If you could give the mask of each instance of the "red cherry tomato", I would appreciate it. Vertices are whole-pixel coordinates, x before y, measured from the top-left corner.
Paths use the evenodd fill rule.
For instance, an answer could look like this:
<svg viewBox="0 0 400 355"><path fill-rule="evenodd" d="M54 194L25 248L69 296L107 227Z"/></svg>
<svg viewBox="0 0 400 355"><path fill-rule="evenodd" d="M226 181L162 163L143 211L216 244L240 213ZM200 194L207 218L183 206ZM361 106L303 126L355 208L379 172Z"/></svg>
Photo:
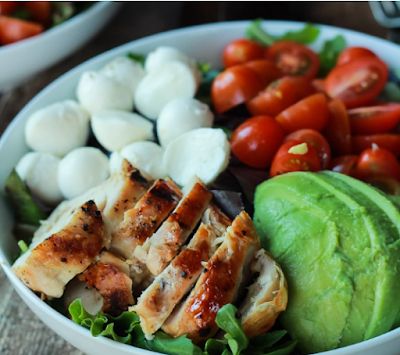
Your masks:
<svg viewBox="0 0 400 355"><path fill-rule="evenodd" d="M276 65L276 64L269 60L263 59L259 59L251 61L245 63L244 66L248 67L255 71L260 77L263 82L264 87L270 84L274 81L284 76L280 69Z"/></svg>
<svg viewBox="0 0 400 355"><path fill-rule="evenodd" d="M43 24L47 24L49 22L51 14L51 3L48 1L27 1L29 2L24 2L24 6L31 14L33 19Z"/></svg>
<svg viewBox="0 0 400 355"><path fill-rule="evenodd" d="M363 47L348 47L342 51L338 57L337 61L337 65L341 65L359 58L368 56L375 57L376 57L375 53L368 49Z"/></svg>
<svg viewBox="0 0 400 355"><path fill-rule="evenodd" d="M297 99L295 88L292 82L287 76L274 82L265 89L259 92L257 96L246 102L246 107L252 115L266 115L275 116L295 103Z"/></svg>
<svg viewBox="0 0 400 355"><path fill-rule="evenodd" d="M292 140L296 140L300 141L305 142L312 146L316 151L320 160L322 170L328 167L331 157L331 150L329 145L326 139L318 132L314 130L310 129L302 129L291 133L285 138L285 142Z"/></svg>
<svg viewBox="0 0 400 355"><path fill-rule="evenodd" d="M400 119L400 104L394 103L388 103L377 106L371 106L352 109L348 111L350 120L351 130L353 134L376 134L388 132L396 126Z"/></svg>
<svg viewBox="0 0 400 355"><path fill-rule="evenodd" d="M312 82L312 84L316 92L325 93L326 93L325 88L325 80L323 79L317 78L319 79L314 79Z"/></svg>
<svg viewBox="0 0 400 355"><path fill-rule="evenodd" d="M244 66L235 66L227 69L216 77L212 85L211 92L212 102L214 107L218 113L224 112L254 97L263 87L262 81L256 73L251 69Z"/></svg>
<svg viewBox="0 0 400 355"><path fill-rule="evenodd" d="M286 75L303 76L307 77L311 79L317 75L320 63L317 54L305 46L294 42L286 41L279 41L267 48L266 53L266 58L274 61L277 65Z"/></svg>
<svg viewBox="0 0 400 355"><path fill-rule="evenodd" d="M15 1L0 1L0 15L9 15L13 13L19 6L19 3Z"/></svg>
<svg viewBox="0 0 400 355"><path fill-rule="evenodd" d="M336 67L329 73L325 80L325 90L330 97L340 99L343 101L347 108L359 107L367 104L376 98L386 84L388 76L388 69L386 64L376 57L362 57Z"/></svg>
<svg viewBox="0 0 400 355"><path fill-rule="evenodd" d="M301 141L296 140L292 140L286 142L280 147L273 160L271 167L270 175L273 177L285 173L297 171L311 171L315 172L321 170L321 167L318 155L315 149L309 144ZM307 148L305 154L297 154L294 152L290 152L291 148L302 144L305 144Z"/></svg>
<svg viewBox="0 0 400 355"><path fill-rule="evenodd" d="M400 178L400 165L395 156L389 151L385 149L381 148L377 146L373 146L373 147L365 150L359 157L356 168L356 177L362 180L368 179L374 176L386 176L396 178L399 182Z"/></svg>
<svg viewBox="0 0 400 355"><path fill-rule="evenodd" d="M280 146L284 138L284 131L274 118L267 116L257 116L247 120L235 129L231 137L231 147L233 152L238 159L247 165L257 168L269 167L276 152Z"/></svg>
<svg viewBox="0 0 400 355"><path fill-rule="evenodd" d="M334 99L328 102L329 117L328 122L323 131L323 133L329 143L331 147L333 152L338 155L345 155L351 153L351 138L350 123L347 111L345 106L341 100Z"/></svg>
<svg viewBox="0 0 400 355"><path fill-rule="evenodd" d="M264 47L256 42L246 39L238 39L231 42L224 48L223 53L223 59L224 67L227 68L235 65L242 64L249 61L263 58L264 54Z"/></svg>
<svg viewBox="0 0 400 355"><path fill-rule="evenodd" d="M302 99L307 97L316 93L316 91L313 85L311 80L305 77L298 76L296 77L289 77L291 81L294 86L296 94L296 97L297 101L302 100Z"/></svg>
<svg viewBox="0 0 400 355"><path fill-rule="evenodd" d="M365 182L368 183L384 192L387 194L393 195L400 196L400 185L399 181L392 177L384 176L373 176L371 177L366 179Z"/></svg>
<svg viewBox="0 0 400 355"><path fill-rule="evenodd" d="M307 128L313 129L320 132L326 125L328 121L328 114L329 116L327 101L325 95L321 93L317 93L306 98L296 103L279 114L276 119L287 132L292 132L300 129Z"/></svg>
<svg viewBox="0 0 400 355"><path fill-rule="evenodd" d="M354 177L355 175L356 166L359 156L357 155L342 155L332 160L328 168L330 170L350 176Z"/></svg>
<svg viewBox="0 0 400 355"><path fill-rule="evenodd" d="M10 44L39 34L43 32L44 28L41 24L0 15L0 44L5 45Z"/></svg>
<svg viewBox="0 0 400 355"><path fill-rule="evenodd" d="M396 157L400 157L400 135L396 134L378 134L376 135L366 135L354 136L351 138L352 142L352 150L354 154L360 154L365 150L372 147L372 144L376 144L381 148L388 150L393 153Z"/></svg>

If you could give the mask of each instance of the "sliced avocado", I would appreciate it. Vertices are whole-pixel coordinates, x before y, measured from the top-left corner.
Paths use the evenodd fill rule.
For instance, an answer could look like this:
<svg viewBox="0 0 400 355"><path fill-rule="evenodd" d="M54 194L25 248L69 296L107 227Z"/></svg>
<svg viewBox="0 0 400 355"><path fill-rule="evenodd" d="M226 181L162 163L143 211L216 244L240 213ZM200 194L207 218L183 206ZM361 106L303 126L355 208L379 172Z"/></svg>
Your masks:
<svg viewBox="0 0 400 355"><path fill-rule="evenodd" d="M395 229L386 230L391 223L386 215L385 225L377 226L376 218L369 215L368 208L377 210L383 218L385 213L380 212L377 206L361 193L354 197L352 192L357 189L349 186L332 184L329 176L310 173L297 172L283 175L265 182L258 187L255 196L255 211L254 220L264 247L271 252L282 266L288 280L289 290L289 302L287 311L281 316L281 321L291 336L298 340L300 350L311 353L328 350L364 340L381 332L389 330L387 325L394 321L393 312L389 315L385 301L394 302L392 291L383 291L386 284L393 288L397 287L394 282L393 269L389 265L397 251L387 254L386 243L399 238ZM389 255L387 263L382 255ZM382 239L380 233L386 233Z"/></svg>

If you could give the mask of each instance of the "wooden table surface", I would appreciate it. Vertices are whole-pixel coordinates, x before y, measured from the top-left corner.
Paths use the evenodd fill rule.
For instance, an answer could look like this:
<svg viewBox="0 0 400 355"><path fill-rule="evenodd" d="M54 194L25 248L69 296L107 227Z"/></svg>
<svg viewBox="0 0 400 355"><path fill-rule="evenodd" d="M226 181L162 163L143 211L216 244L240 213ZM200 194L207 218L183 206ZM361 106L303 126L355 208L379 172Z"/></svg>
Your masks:
<svg viewBox="0 0 400 355"><path fill-rule="evenodd" d="M207 3L203 2L144 3L139 2L124 3L119 12L100 34L76 53L34 78L24 85L0 96L0 137L13 118L29 100L33 98L38 92L55 79L75 66L92 57L117 46L136 39L164 31L187 26L218 21L263 18L308 21L348 28L382 37L386 37L386 30L375 23L367 2L321 2L317 3L287 2L282 3L276 2L249 3L243 2L232 3L220 2ZM50 330L27 308L14 291L0 268L0 355L83 355L83 353L75 349Z"/></svg>

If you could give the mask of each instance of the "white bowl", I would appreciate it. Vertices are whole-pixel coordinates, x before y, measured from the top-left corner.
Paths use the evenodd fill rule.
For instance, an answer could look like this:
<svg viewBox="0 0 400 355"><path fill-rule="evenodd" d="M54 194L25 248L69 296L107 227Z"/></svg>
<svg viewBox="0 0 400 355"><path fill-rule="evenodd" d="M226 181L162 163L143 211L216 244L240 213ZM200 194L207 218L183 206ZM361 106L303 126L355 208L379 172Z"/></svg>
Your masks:
<svg viewBox="0 0 400 355"><path fill-rule="evenodd" d="M99 32L118 10L121 4L114 2L97 2L88 9L57 26L46 31L42 34L16 43L0 47L0 65L4 70L0 70L0 93L11 89L21 84L26 81L35 74L56 63L75 51L91 39L95 34Z"/></svg>
<svg viewBox="0 0 400 355"><path fill-rule="evenodd" d="M232 40L243 36L249 22L231 22L199 26L172 31L137 40L109 51L86 62L62 76L37 95L16 117L4 134L0 141L0 191L4 190L5 181L12 169L20 158L28 149L24 141L24 125L29 115L36 110L56 101L75 97L75 89L80 75L86 70L96 70L100 68L116 56L124 56L127 52L146 53L161 45L168 45L175 46L196 59L211 62L216 68L221 65L221 51L225 44ZM142 355L155 353L118 343L105 338L93 338L88 330L77 325L54 310L36 296L12 273L10 266L18 248L11 232L13 226L12 215L5 203L4 196L0 196L0 223L1 227L0 244L0 263L12 284L23 300L41 320L62 337L74 346L89 355ZM313 48L318 49L325 40L340 34L344 35L349 46L359 45L371 48L385 60L390 67L400 69L400 47L384 40L352 31L321 25L321 33ZM373 339L354 345L320 354L332 355L398 355L400 346L400 329L396 329ZM274 21L265 22L265 28L272 34L280 34L288 30L301 29L302 23Z"/></svg>

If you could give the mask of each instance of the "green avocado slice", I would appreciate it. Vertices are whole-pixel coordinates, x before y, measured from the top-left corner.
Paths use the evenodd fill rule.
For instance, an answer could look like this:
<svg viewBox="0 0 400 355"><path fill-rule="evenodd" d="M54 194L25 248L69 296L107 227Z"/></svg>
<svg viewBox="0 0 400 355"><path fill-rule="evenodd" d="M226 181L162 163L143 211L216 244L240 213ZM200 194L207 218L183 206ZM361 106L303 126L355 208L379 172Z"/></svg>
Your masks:
<svg viewBox="0 0 400 355"><path fill-rule="evenodd" d="M328 350L341 346L361 341L382 331L391 322L392 317L376 319L387 314L384 302L392 298L391 292L376 292L387 283L391 284L393 279L389 265L380 254L382 242L379 235L385 228L376 227L376 220L368 214L361 193L356 199L349 192L352 188L336 187L326 177L311 173L303 173L298 172L283 175L265 182L258 187L255 196L255 211L254 220L264 247L270 250L283 267L289 286L289 302L287 311L281 316L281 321L290 334L299 341L299 346L302 351L310 353ZM375 258L376 250L379 257Z"/></svg>

